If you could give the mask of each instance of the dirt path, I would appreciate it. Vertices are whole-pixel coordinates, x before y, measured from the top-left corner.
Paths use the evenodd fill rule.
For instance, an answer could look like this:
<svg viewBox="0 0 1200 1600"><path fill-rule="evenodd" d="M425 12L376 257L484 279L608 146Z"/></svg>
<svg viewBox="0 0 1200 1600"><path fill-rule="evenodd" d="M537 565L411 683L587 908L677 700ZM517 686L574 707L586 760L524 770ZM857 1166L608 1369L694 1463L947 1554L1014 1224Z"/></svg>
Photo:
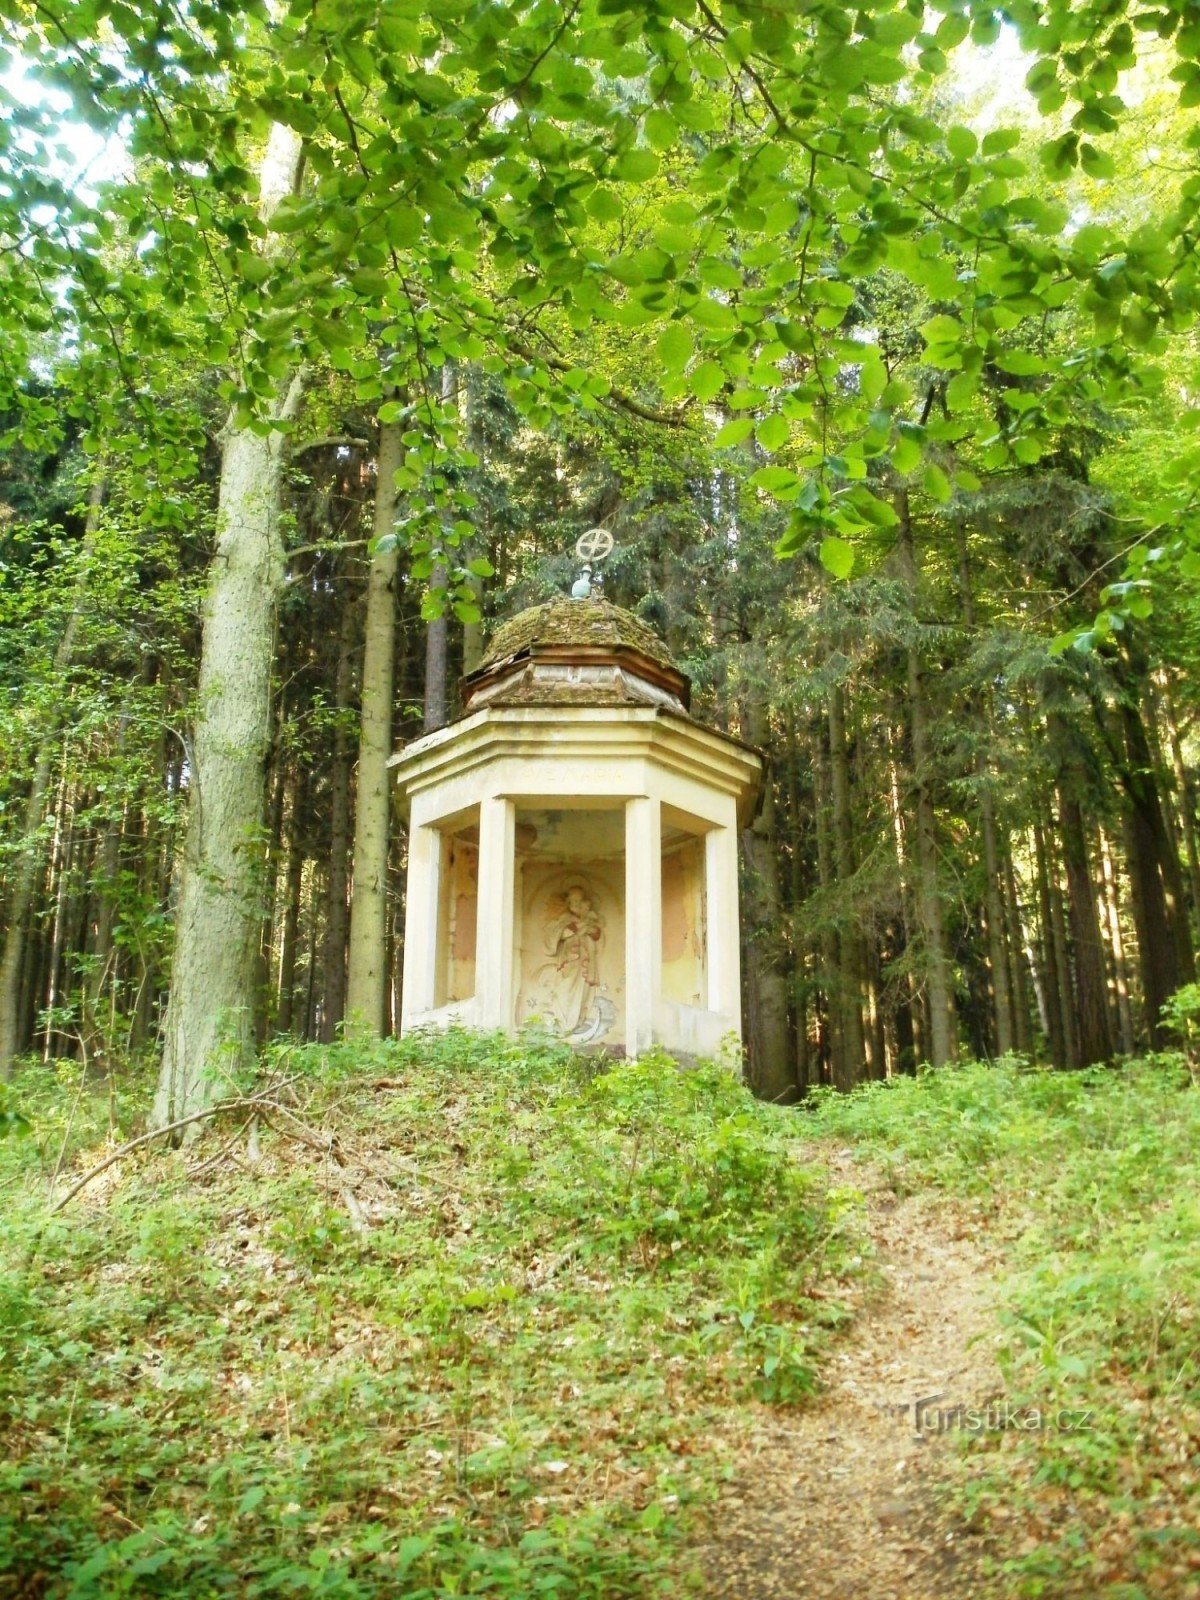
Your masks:
<svg viewBox="0 0 1200 1600"><path fill-rule="evenodd" d="M856 1163L849 1152L824 1147L813 1153L830 1168L835 1185L861 1189L884 1286L862 1309L855 1326L833 1354L822 1399L785 1420L764 1414L717 1509L717 1536L697 1554L708 1600L967 1600L987 1592L977 1573L980 1551L970 1531L949 1521L937 1493L954 1457L950 1418L939 1433L939 1412L958 1405L982 1405L1001 1388L994 1357L993 1287L997 1264L978 1228L941 1195L896 1196L882 1176ZM923 1413L919 1432L914 1414L916 1401L940 1395Z"/></svg>

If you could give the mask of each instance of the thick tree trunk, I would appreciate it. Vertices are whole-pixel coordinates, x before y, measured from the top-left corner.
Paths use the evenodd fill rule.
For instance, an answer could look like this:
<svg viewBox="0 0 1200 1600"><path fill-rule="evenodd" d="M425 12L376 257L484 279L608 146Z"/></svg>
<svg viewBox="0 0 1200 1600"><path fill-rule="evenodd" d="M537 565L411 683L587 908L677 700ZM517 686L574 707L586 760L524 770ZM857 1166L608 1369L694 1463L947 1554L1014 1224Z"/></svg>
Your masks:
<svg viewBox="0 0 1200 1600"><path fill-rule="evenodd" d="M383 1036L387 984L386 935L390 797L387 763L390 757L396 617L395 584L399 554L393 542L374 549L368 574L356 796L346 1018L348 1031L371 1039ZM373 533L378 541L393 533L396 517L396 474L403 462L402 423L390 422L380 424Z"/></svg>
<svg viewBox="0 0 1200 1600"><path fill-rule="evenodd" d="M230 423L225 434L217 512L217 540L204 602L198 694L190 754L190 798L161 1068L153 1113L154 1126L163 1126L212 1103L229 1087L230 1076L254 1051L255 943L260 925L263 889L262 837L278 595L283 583L284 559L279 523L285 440L277 428L264 435ZM302 143L293 130L274 125L260 172L261 211L266 222L299 179ZM271 411L273 421L291 420L300 404L302 373L278 384Z"/></svg>
<svg viewBox="0 0 1200 1600"><path fill-rule="evenodd" d="M204 610L198 702L191 749L190 803L164 1039L164 1058L153 1112L159 1127L203 1108L228 1090L232 1073L253 1052L255 941L261 920L264 775L270 736L271 670L274 656L276 600L283 576L283 553L278 530L283 438L236 428L227 439L223 455L216 550ZM276 416L295 408L300 385L293 379L290 398L277 400Z"/></svg>

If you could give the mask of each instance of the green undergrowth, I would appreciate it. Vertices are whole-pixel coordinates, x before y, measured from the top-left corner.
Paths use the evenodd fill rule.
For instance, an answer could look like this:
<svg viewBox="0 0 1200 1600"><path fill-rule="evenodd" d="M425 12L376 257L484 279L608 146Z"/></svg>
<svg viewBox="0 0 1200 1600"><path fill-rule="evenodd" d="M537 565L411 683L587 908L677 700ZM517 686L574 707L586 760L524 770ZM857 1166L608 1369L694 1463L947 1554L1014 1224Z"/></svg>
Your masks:
<svg viewBox="0 0 1200 1600"><path fill-rule="evenodd" d="M972 1065L868 1087L847 1098L820 1097L812 1115L815 1128L884 1163L901 1189L936 1184L963 1196L979 1230L1001 1241L1008 1268L1001 1289L1006 1397L1022 1414L1022 1426L1000 1427L967 1438L972 1467L968 1509L989 1532L1003 1571L1017 1593L1034 1596L1180 1600L1200 1595L1200 1097L1181 1058L1166 1056L1116 1068L1070 1074L1026 1069L1019 1061Z"/></svg>
<svg viewBox="0 0 1200 1600"><path fill-rule="evenodd" d="M256 1139L231 1113L180 1153L142 1149L106 1173L49 1221L46 1192L65 1137L68 1169L81 1173L136 1130L145 1095L74 1094L50 1072L29 1070L11 1097L33 1132L0 1141L0 1593L46 1596L536 1596L637 1596L674 1593L689 1582L681 1538L727 1469L732 1408L750 1396L774 1405L801 1401L813 1390L818 1352L837 1322L850 1249L839 1204L789 1153L787 1113L758 1105L736 1078L714 1066L684 1072L662 1057L600 1071L556 1046L459 1034L374 1047L291 1050L270 1062L282 1111L266 1113Z"/></svg>

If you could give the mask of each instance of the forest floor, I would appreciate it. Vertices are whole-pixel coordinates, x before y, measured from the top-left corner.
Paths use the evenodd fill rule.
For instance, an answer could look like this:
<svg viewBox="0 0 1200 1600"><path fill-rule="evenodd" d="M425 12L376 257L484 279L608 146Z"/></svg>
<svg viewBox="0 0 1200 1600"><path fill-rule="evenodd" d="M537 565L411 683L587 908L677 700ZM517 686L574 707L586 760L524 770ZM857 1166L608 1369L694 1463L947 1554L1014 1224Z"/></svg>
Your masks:
<svg viewBox="0 0 1200 1600"><path fill-rule="evenodd" d="M995 1351L999 1338L995 1301L999 1259L959 1203L928 1190L900 1196L880 1168L863 1165L846 1149L827 1143L803 1147L802 1158L825 1168L836 1187L861 1193L876 1272L867 1282L852 1329L830 1356L819 1400L789 1417L763 1411L737 1453L735 1481L716 1508L714 1535L698 1554L708 1600L862 1600L863 1596L904 1595L906 1600L964 1600L997 1592L994 1579L983 1578L982 1563L995 1555L953 1500L959 1469L957 1406L984 1408L1004 1391Z"/></svg>
<svg viewBox="0 0 1200 1600"><path fill-rule="evenodd" d="M343 1600L529 1599L726 1600L1200 1600L1200 1094L1178 1056L1079 1075L974 1063L785 1110L762 1105L721 1068L681 1072L660 1056L602 1071L550 1043L456 1034L377 1047L279 1048L238 1091L266 1096L256 1130L243 1104L181 1151L129 1150L57 1212L75 1182L143 1126L152 1081L82 1081L75 1064L27 1067L11 1092L29 1135L0 1139L0 1600L175 1600L175 1596Z"/></svg>

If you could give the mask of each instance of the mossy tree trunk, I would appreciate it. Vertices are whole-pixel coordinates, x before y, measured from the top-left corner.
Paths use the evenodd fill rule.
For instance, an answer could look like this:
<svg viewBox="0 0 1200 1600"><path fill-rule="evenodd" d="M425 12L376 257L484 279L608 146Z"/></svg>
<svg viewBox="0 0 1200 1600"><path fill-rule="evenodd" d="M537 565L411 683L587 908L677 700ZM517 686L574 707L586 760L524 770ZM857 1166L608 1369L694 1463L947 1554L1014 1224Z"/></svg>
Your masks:
<svg viewBox="0 0 1200 1600"><path fill-rule="evenodd" d="M189 754L189 819L183 859L170 989L164 1026L164 1050L153 1114L159 1127L204 1108L229 1090L232 1073L254 1052L255 952L263 899L263 830L278 596L285 571L279 520L285 448L283 431L238 426L231 418L224 437L214 553L204 602L198 694ZM293 130L273 126L260 172L261 211L266 221L295 186L301 167L301 142ZM278 380L269 419L284 424L296 415L302 390L302 372Z"/></svg>

